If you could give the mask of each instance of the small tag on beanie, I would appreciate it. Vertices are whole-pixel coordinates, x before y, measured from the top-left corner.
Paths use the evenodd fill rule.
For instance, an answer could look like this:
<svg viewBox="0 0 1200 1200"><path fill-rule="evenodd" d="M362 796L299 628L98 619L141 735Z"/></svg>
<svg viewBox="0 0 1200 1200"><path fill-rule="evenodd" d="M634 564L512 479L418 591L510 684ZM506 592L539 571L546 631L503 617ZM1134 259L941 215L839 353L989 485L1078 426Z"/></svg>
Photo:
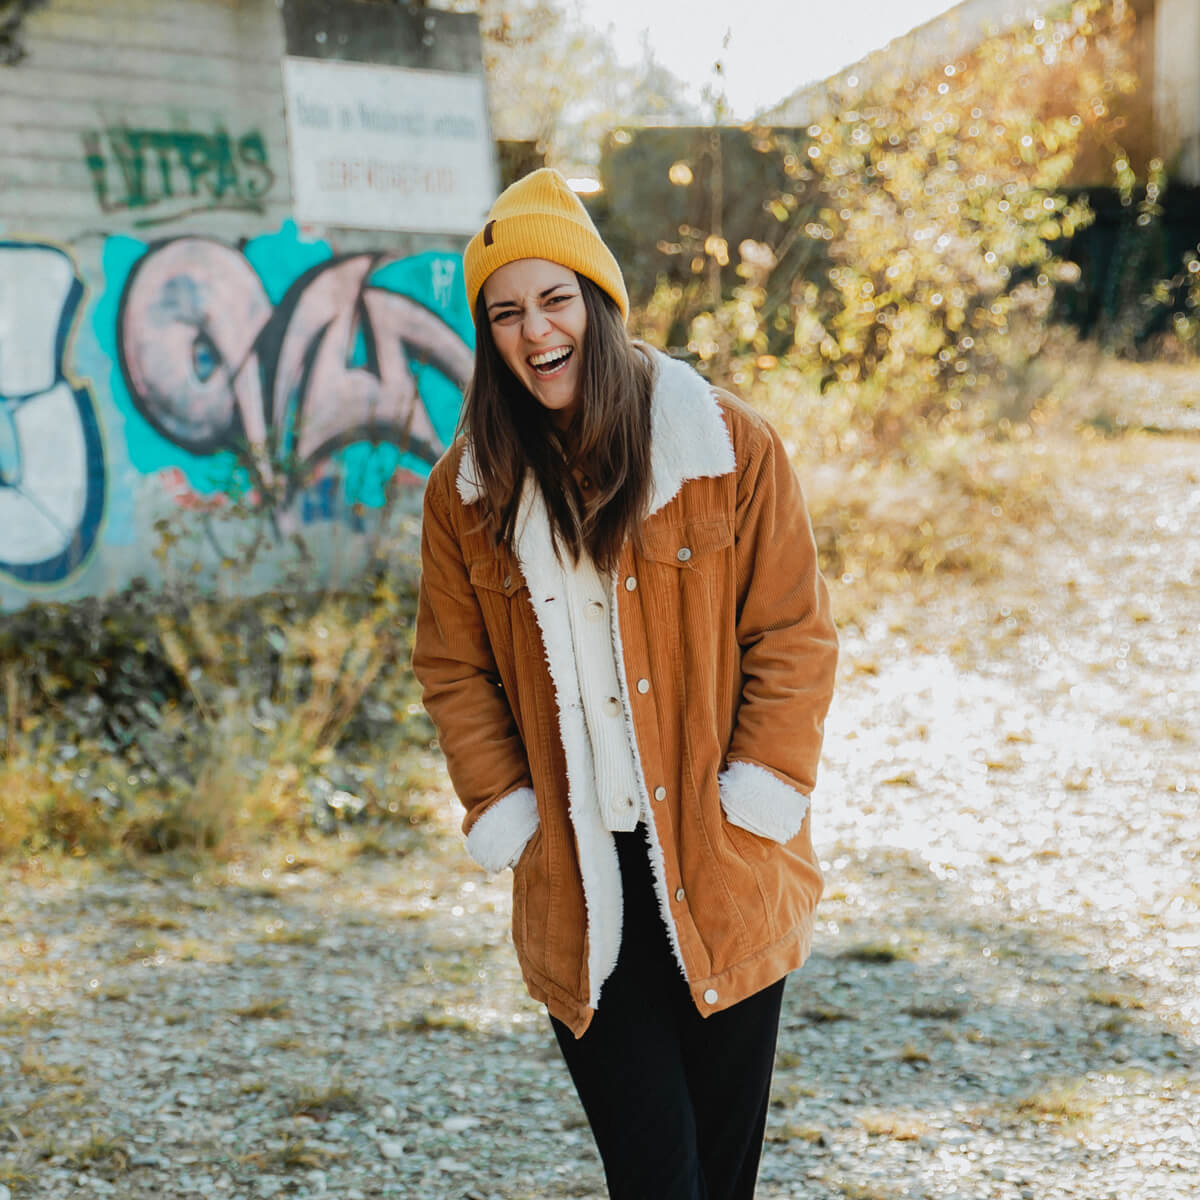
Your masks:
<svg viewBox="0 0 1200 1200"><path fill-rule="evenodd" d="M489 220L486 224L483 231L483 236L484 246L487 247L494 245L494 240L493 229L496 223L495 220Z"/></svg>

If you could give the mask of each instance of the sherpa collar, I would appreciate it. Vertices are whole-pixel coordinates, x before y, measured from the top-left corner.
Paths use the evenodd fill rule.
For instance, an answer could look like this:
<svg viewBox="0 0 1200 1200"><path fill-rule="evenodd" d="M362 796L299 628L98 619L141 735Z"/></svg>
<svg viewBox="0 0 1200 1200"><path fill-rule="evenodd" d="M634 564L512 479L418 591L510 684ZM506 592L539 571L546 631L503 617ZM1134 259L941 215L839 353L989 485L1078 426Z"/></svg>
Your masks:
<svg viewBox="0 0 1200 1200"><path fill-rule="evenodd" d="M656 368L656 380L651 403L651 498L648 515L657 512L673 499L688 480L719 476L731 473L736 466L732 442L711 387L693 368L654 349L648 348ZM473 445L468 441L461 456L456 487L464 504L476 503L484 495L476 474Z"/></svg>

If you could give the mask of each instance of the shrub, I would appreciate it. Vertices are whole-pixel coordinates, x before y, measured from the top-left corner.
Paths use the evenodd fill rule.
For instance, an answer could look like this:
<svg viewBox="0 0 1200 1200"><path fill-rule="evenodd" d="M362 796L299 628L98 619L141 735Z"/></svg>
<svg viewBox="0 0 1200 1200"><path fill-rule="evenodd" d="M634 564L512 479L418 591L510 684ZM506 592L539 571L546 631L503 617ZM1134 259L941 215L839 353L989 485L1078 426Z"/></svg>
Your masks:
<svg viewBox="0 0 1200 1200"><path fill-rule="evenodd" d="M1081 0L1064 12L984 42L976 51L920 78L891 77L869 87L830 94L828 112L809 126L804 140L764 130L763 147L784 156L791 184L763 201L779 228L766 242L744 242L736 248L738 284L724 302L691 312L689 349L714 376L739 384L783 360L824 388L840 383L862 389L848 419L881 445L893 445L921 422L957 421L969 394L981 420L994 419L999 396L1012 406L1010 375L1038 354L1046 340L1055 285L1076 273L1056 252L1090 218L1086 203L1069 199L1063 190L1086 130L1091 141L1113 144L1113 101L1136 84L1125 60L1133 19L1127 5ZM703 291L676 288L652 301L642 319L652 326L672 304L697 304ZM778 270L801 240L814 246L804 273ZM735 260L735 249L711 237L703 246L708 258Z"/></svg>
<svg viewBox="0 0 1200 1200"><path fill-rule="evenodd" d="M346 819L409 817L408 786L425 787L433 736L408 665L416 593L411 578L379 579L355 593L308 595L295 591L227 601L176 592L157 596L141 585L112 598L29 608L9 617L0 638L0 726L6 756L0 771L0 856L54 849L79 854L120 846L135 853L223 853L271 830L337 829Z"/></svg>

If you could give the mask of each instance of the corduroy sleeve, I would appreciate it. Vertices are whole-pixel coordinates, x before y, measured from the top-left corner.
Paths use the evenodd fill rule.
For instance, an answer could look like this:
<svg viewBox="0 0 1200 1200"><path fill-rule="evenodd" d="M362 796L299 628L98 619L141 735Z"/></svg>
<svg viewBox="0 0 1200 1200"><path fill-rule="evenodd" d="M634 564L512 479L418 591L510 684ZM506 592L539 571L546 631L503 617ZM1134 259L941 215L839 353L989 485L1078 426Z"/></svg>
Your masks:
<svg viewBox="0 0 1200 1200"><path fill-rule="evenodd" d="M421 543L422 570L412 666L422 688L423 703L435 725L454 789L467 811L463 824L471 854L489 871L513 864L538 825L526 751L504 690L452 516L453 469L445 458L428 481L424 501Z"/></svg>
<svg viewBox="0 0 1200 1200"><path fill-rule="evenodd" d="M735 531L738 584L738 637L743 678L741 703L720 783L722 803L730 819L755 833L786 842L799 831L808 807L807 797L815 785L826 712L831 701L837 657L837 639L826 586L818 568L816 545L800 485L776 431L756 414L735 411L733 418L738 466L737 510Z"/></svg>

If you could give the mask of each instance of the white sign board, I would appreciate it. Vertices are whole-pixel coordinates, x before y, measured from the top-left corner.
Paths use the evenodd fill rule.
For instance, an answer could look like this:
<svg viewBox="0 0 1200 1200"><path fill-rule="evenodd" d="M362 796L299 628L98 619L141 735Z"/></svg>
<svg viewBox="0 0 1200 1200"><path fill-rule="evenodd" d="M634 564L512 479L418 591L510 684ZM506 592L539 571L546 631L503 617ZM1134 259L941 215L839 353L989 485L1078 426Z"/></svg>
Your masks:
<svg viewBox="0 0 1200 1200"><path fill-rule="evenodd" d="M476 75L289 57L283 63L295 211L300 222L356 228L419 232L473 234L482 226L497 189L483 78Z"/></svg>

